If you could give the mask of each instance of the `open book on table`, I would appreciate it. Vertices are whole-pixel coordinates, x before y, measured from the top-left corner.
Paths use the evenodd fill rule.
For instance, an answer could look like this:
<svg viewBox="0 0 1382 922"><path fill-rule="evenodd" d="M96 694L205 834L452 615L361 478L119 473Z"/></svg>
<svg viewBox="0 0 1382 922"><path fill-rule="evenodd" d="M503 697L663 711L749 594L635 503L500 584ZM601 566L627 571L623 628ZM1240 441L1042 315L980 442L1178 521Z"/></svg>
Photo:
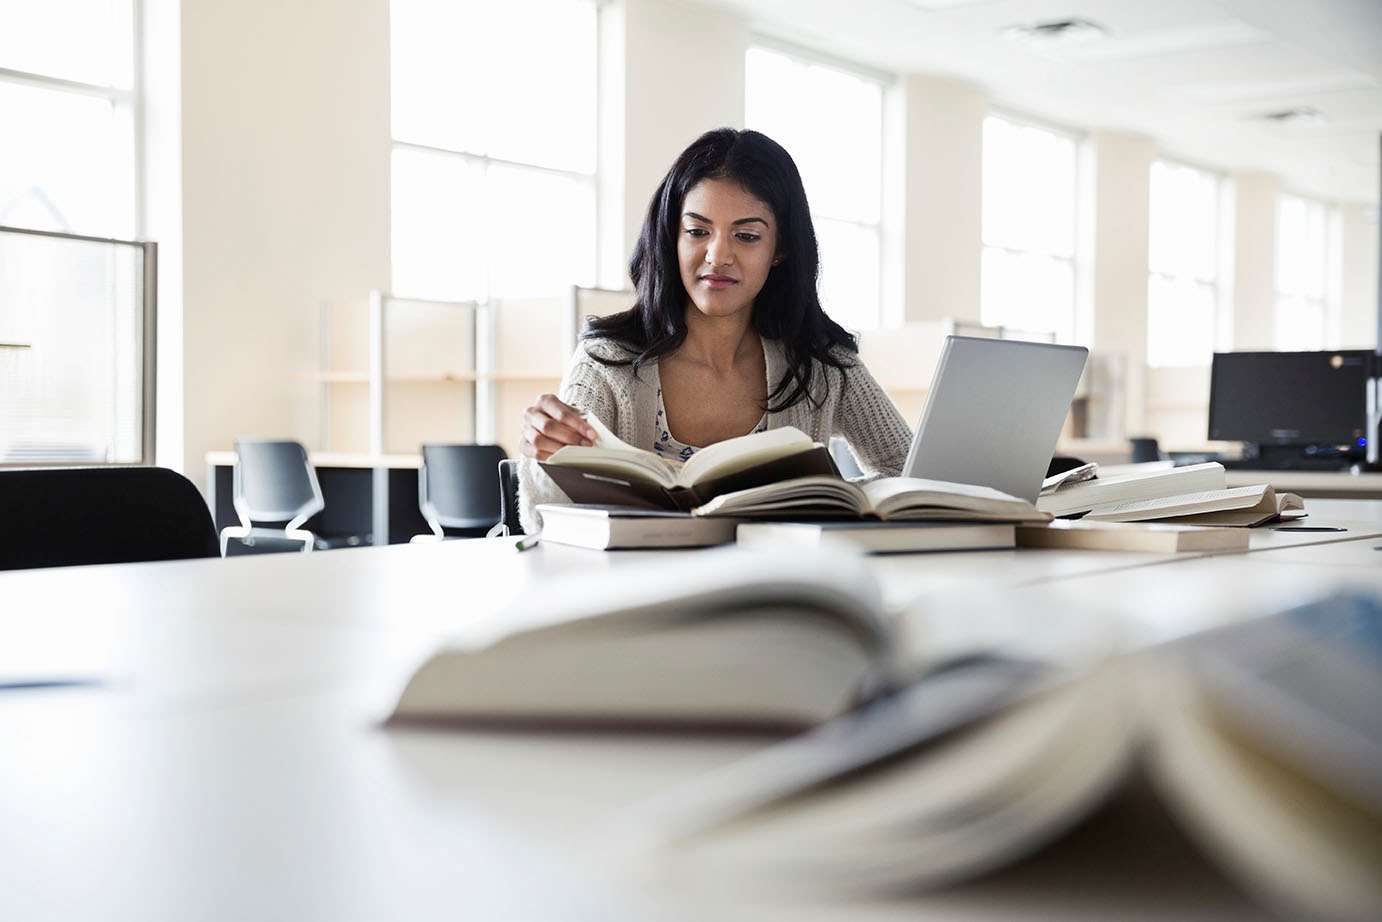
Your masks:
<svg viewBox="0 0 1382 922"><path fill-rule="evenodd" d="M949 521L1045 522L1051 518L1029 502L988 487L897 476L859 483L824 477L806 477L720 495L692 511L698 516L727 516L745 518L791 518L836 517L869 518L890 521Z"/></svg>
<svg viewBox="0 0 1382 922"><path fill-rule="evenodd" d="M1255 485L1126 502L1096 508L1084 518L1091 520L1114 522L1162 521L1180 524L1231 527L1251 527L1282 519L1294 519L1306 516L1304 501L1293 493L1277 493L1270 484Z"/></svg>
<svg viewBox="0 0 1382 922"><path fill-rule="evenodd" d="M773 889L833 896L876 895L956 883L1016 862L1044 847L1061 848L1060 834L1150 781L1152 807L1170 815L1242 889L1285 918L1382 918L1382 776L1376 770L1382 762L1382 598L1347 594L1111 660L1079 674L1041 673L1012 660L980 657L953 664L805 734L763 750L640 805L612 824L620 855L666 871L683 884L705 879L724 891ZM1122 870L1136 878L1139 840L1125 848L1135 864Z"/></svg>
<svg viewBox="0 0 1382 922"><path fill-rule="evenodd" d="M815 475L839 479L839 473L827 448L791 426L729 439L701 449L683 463L631 446L618 439L592 414L585 417L599 434L594 446L564 446L541 464L542 468L573 502L583 504L638 506L687 511L725 493L799 477Z"/></svg>

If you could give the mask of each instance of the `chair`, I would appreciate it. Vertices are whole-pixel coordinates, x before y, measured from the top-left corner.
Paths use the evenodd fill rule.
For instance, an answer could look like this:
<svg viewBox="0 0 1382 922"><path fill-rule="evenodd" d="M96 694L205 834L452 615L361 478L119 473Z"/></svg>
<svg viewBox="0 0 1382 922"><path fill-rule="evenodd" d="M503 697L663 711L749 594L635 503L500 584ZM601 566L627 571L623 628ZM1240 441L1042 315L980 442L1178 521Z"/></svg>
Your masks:
<svg viewBox="0 0 1382 922"><path fill-rule="evenodd" d="M1161 454L1157 438L1151 437L1131 437L1130 441L1130 462L1135 463L1143 463L1161 460Z"/></svg>
<svg viewBox="0 0 1382 922"><path fill-rule="evenodd" d="M317 544L316 534L300 527L326 505L314 470L308 460L306 449L297 441L236 439L235 446L237 461L233 475L233 503L241 524L221 529L220 550L223 557L227 554L229 539L234 538L251 545L258 539L299 546L302 552L311 552Z"/></svg>
<svg viewBox="0 0 1382 922"><path fill-rule="evenodd" d="M0 531L0 569L11 569L217 557L215 528L205 501L189 480L174 471L153 467L103 467L0 471L0 510L4 510Z"/></svg>
<svg viewBox="0 0 1382 922"><path fill-rule="evenodd" d="M507 459L499 462L498 469L500 493L501 519L488 533L488 537L500 537L524 534L520 523L519 512L518 473L518 459Z"/></svg>
<svg viewBox="0 0 1382 922"><path fill-rule="evenodd" d="M494 494L493 479L496 466L507 457L499 445L455 444L430 443L422 445L418 484L419 508L432 531L431 535L417 536L414 540L439 540L449 537L482 537L502 519L502 508Z"/></svg>

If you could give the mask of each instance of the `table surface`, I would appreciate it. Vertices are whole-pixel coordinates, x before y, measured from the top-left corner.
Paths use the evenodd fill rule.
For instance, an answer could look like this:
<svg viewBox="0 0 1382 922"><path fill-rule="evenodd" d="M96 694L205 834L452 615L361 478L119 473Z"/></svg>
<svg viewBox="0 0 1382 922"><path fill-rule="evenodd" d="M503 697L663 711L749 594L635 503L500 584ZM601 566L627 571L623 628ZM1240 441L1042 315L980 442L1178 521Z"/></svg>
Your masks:
<svg viewBox="0 0 1382 922"><path fill-rule="evenodd" d="M546 544L520 554L507 542L482 540L273 556L0 573L0 678L98 678L98 686L0 692L0 918L227 919L531 918L536 919L798 919L1007 918L1019 909L1036 918L1253 916L1254 906L1203 862L1176 830L1134 799L1076 833L1069 843L982 881L937 892L831 904L781 896L753 903L663 881L653 887L620 875L598 856L612 816L671 785L699 776L771 741L749 738L457 731L387 728L379 724L412 669L448 630L498 611L535 583L561 578L630 580L649 564L703 551L598 553ZM1075 608L1119 624L1134 644L1158 641L1354 584L1382 591L1382 524L1360 505L1334 503L1328 517L1347 532L1254 532L1248 554L1212 556L1033 550L892 556L871 559L889 604L970 630L977 595L1012 601L1010 615L1040 624L1043 615ZM1145 863L1150 841L1162 860Z"/></svg>

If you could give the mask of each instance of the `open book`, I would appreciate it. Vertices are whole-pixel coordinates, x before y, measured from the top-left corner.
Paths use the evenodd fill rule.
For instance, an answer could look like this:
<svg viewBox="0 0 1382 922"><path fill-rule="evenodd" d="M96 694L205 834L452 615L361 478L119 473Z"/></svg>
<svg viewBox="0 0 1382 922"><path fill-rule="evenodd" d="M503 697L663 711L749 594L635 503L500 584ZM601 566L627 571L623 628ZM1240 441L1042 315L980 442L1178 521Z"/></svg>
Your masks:
<svg viewBox="0 0 1382 922"><path fill-rule="evenodd" d="M1097 472L1092 479L1058 482L1050 492L1044 491L1037 501L1038 508L1056 517L1084 513L1099 507L1130 501L1222 489L1227 486L1224 467L1215 461L1177 468L1167 468L1149 465L1150 469L1109 477Z"/></svg>
<svg viewBox="0 0 1382 922"><path fill-rule="evenodd" d="M414 673L395 708L394 719L508 723L694 726L773 729L806 727L841 713L890 680L894 652L893 621L884 615L879 588L864 564L850 556L797 549L777 555L731 549L709 551L641 569L637 581L588 574L535 587L495 619L449 639Z"/></svg>
<svg viewBox="0 0 1382 922"><path fill-rule="evenodd" d="M1251 527L1275 520L1300 518L1306 514L1303 500L1293 493L1277 493L1267 484L1249 486L1118 503L1096 508L1085 519L1113 522L1165 521L1189 525Z"/></svg>
<svg viewBox="0 0 1382 922"><path fill-rule="evenodd" d="M599 434L594 446L564 446L540 466L574 503L635 506L687 511L721 494L797 477L819 475L840 478L827 448L791 426L726 440L699 450L684 463L663 458L652 452L636 448L618 439L592 414L585 418Z"/></svg>
<svg viewBox="0 0 1382 922"><path fill-rule="evenodd" d="M1172 814L1215 863L1284 918L1382 918L1382 773L1382 724L1375 704L1382 699L1382 600L1345 594L1285 613L1219 629L1168 646L1114 659L1074 677L1042 673L1008 659L980 657L954 664L800 737L767 748L643 804L613 824L627 856L661 867L682 884L704 878L723 890L777 888L796 894L880 894L955 883L1012 863L1058 840L1061 834L1149 777L1154 806Z"/></svg>
<svg viewBox="0 0 1382 922"><path fill-rule="evenodd" d="M1019 522L1044 522L1051 518L1026 501L988 487L914 478L897 477L857 483L826 477L806 477L720 495L692 511L698 516L728 516L746 518L866 517L890 521L930 521L953 520Z"/></svg>

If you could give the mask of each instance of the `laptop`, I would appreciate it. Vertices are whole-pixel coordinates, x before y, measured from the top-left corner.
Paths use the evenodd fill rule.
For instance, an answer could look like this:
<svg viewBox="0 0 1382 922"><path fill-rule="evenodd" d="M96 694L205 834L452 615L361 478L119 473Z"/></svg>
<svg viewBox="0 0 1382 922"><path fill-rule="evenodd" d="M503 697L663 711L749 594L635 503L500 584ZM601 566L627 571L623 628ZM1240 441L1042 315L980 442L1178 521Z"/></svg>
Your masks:
<svg viewBox="0 0 1382 922"><path fill-rule="evenodd" d="M945 341L918 428L903 471L904 476L983 485L1035 503L1089 352L1083 347L980 338L949 336Z"/></svg>

